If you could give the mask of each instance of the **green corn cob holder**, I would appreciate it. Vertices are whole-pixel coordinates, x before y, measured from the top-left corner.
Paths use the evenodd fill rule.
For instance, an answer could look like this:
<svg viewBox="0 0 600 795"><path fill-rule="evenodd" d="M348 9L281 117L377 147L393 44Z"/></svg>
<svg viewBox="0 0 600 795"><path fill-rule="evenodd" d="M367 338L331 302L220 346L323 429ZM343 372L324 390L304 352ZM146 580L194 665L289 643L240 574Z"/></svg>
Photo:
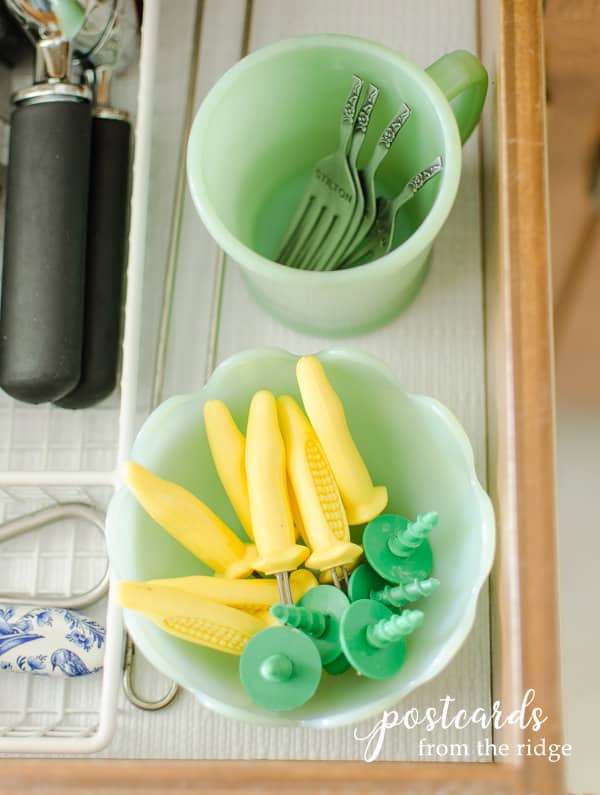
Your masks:
<svg viewBox="0 0 600 795"><path fill-rule="evenodd" d="M373 570L369 564L361 564L352 574L350 578L348 593L351 603L360 599L373 599L381 602L392 609L400 609L408 603L415 602L424 597L429 596L436 591L439 586L439 581L434 578L422 580L413 580L395 585L390 585Z"/></svg>
<svg viewBox="0 0 600 795"><path fill-rule="evenodd" d="M313 641L304 633L290 627L269 627L253 636L247 644L240 659L240 677L244 688L248 694L257 704L274 711L287 711L301 706L309 700L317 690L321 677L322 669L320 656Z"/></svg>
<svg viewBox="0 0 600 795"><path fill-rule="evenodd" d="M363 563L356 568L352 573L349 580L348 595L351 602L355 602L362 599L371 599L371 592L378 592L384 588L387 583L368 563Z"/></svg>
<svg viewBox="0 0 600 795"><path fill-rule="evenodd" d="M423 623L423 613L418 610L406 610L400 614L394 613L382 603L368 599L353 602L345 612L340 625L340 637L345 656L356 671L367 678L382 680L395 675L403 665L406 653L406 637Z"/></svg>
<svg viewBox="0 0 600 795"><path fill-rule="evenodd" d="M324 670L329 674L333 676L341 675L351 668L350 662L342 652L337 658L330 663L323 666Z"/></svg>
<svg viewBox="0 0 600 795"><path fill-rule="evenodd" d="M373 520L366 526L362 541L366 559L370 565L384 580L395 584L404 583L409 580L423 580L429 577L433 568L433 556L430 544L426 537L437 523L437 514L432 513L417 517L415 523L399 515L383 514Z"/></svg>
<svg viewBox="0 0 600 795"><path fill-rule="evenodd" d="M296 606L292 605L278 604L273 606L270 611L273 616L286 625L294 627L307 634L314 643L319 653L323 666L334 663L342 653L339 628L341 618L349 604L348 597L338 588L328 585L321 585L311 589L303 595Z"/></svg>

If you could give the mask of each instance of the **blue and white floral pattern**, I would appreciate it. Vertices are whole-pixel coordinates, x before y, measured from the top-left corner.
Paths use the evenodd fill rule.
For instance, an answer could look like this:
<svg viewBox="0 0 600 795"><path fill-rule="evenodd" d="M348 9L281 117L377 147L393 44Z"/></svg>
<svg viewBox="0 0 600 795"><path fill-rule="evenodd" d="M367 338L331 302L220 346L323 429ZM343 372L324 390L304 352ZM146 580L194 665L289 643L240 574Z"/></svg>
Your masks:
<svg viewBox="0 0 600 795"><path fill-rule="evenodd" d="M95 645L100 649L104 643L105 635L105 631L103 627L91 619L83 615L69 610L64 610L64 619L71 629L70 634L64 637L88 651Z"/></svg>
<svg viewBox="0 0 600 795"><path fill-rule="evenodd" d="M49 608L25 606L0 606L0 671L18 671L42 675L52 675L74 677L96 672L102 668L103 649L105 638L105 630L100 624L86 616L75 611L62 608Z"/></svg>

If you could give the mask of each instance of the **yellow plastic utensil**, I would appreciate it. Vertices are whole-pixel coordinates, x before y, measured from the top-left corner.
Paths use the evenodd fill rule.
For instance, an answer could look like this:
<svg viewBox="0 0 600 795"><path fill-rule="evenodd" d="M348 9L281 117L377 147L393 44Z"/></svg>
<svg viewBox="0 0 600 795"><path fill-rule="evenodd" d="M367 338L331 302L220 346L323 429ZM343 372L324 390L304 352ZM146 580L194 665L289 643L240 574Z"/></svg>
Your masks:
<svg viewBox="0 0 600 795"><path fill-rule="evenodd" d="M204 406L204 418L210 451L220 480L229 499L243 527L249 538L253 539L245 464L245 450L246 444L244 436L237 426L227 406L220 400L209 400Z"/></svg>
<svg viewBox="0 0 600 795"><path fill-rule="evenodd" d="M319 360L313 356L300 357L297 365L296 374L306 412L327 457L341 494L349 524L354 525L368 522L383 511L388 501L387 489L382 486L374 486L365 464L353 440L348 427L343 406L338 396L333 389Z"/></svg>
<svg viewBox="0 0 600 795"><path fill-rule="evenodd" d="M204 416L209 445L218 475L233 507L247 535L253 540L245 462L246 439L237 426L227 407L222 401L213 400L206 403L204 409ZM297 538L302 536L303 528L298 509L290 489L288 486L291 510Z"/></svg>
<svg viewBox="0 0 600 795"><path fill-rule="evenodd" d="M286 448L288 473L305 529L307 543L312 551L306 562L307 566L320 571L330 569L335 582L335 567L350 564L362 555L362 548L350 541L349 527L341 497L331 469L316 434L298 403L291 396L282 396L277 401L280 426Z"/></svg>
<svg viewBox="0 0 600 795"><path fill-rule="evenodd" d="M289 580L289 571L296 569L308 556L309 548L295 544L295 531L288 492L285 448L278 421L277 404L274 395L265 389L256 393L251 401L247 426L246 451L246 468L252 525L259 558L254 563L255 569L269 575L275 574L279 585L281 601L292 603Z"/></svg>
<svg viewBox="0 0 600 795"><path fill-rule="evenodd" d="M147 583L122 581L116 584L116 600L123 607L143 613L162 629L176 637L234 655L241 655L249 639L269 625L266 621L241 610L194 596L176 588L158 586Z"/></svg>
<svg viewBox="0 0 600 795"><path fill-rule="evenodd" d="M192 598L197 597L229 605L253 614L259 614L279 602L279 592L276 579L244 579L230 580L220 577L196 575L192 576L150 580L147 584L157 587L182 590ZM293 601L297 602L309 590L318 585L316 577L306 569L299 569L290 575L290 583Z"/></svg>
<svg viewBox="0 0 600 795"><path fill-rule="evenodd" d="M253 572L257 553L254 545L246 544L201 501L188 491L177 484L164 480L135 462L126 462L123 475L126 483L147 513L183 546L216 572L230 578L241 578L249 576Z"/></svg>

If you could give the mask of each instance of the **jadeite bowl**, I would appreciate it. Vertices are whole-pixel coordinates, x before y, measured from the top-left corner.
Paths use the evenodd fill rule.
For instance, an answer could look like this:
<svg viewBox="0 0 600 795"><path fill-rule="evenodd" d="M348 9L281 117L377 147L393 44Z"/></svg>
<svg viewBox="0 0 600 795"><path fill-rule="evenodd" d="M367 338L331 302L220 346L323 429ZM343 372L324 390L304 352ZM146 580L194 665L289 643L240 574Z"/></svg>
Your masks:
<svg viewBox="0 0 600 795"><path fill-rule="evenodd" d="M202 704L232 718L268 725L331 727L356 722L381 712L439 673L455 655L473 626L478 597L490 571L494 556L495 526L492 506L476 477L471 446L456 418L435 399L406 393L386 365L368 355L348 350L332 350L317 354L346 409L349 427L376 484L386 484L390 498L387 511L411 517L434 509L440 515L439 525L430 536L434 555L434 574L442 583L437 593L418 605L425 611L425 623L409 640L405 665L395 677L382 681L369 680L349 672L337 678L324 673L317 693L304 707L285 713L270 712L256 705L243 690L238 673L239 659L172 637L141 615L125 609L125 623L135 643L155 667L194 693ZM241 429L245 429L249 404L254 392L263 389L300 398L295 375L296 356L277 349L257 349L234 355L219 366L200 393L169 398L148 417L135 442L131 457L164 478L179 483L208 504L235 531L245 537L219 481L209 452L203 419L204 401L217 398L225 401ZM140 580L211 573L153 521L125 488L113 497L107 516L108 551L116 579Z"/></svg>

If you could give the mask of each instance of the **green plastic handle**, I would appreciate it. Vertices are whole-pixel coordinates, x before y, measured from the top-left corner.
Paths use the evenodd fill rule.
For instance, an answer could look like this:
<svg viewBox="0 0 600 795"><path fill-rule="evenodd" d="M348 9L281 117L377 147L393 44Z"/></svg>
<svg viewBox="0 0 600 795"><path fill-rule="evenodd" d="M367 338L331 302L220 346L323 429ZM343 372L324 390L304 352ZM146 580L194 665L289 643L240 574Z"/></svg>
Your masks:
<svg viewBox="0 0 600 795"><path fill-rule="evenodd" d="M481 62L470 52L463 50L457 50L441 57L425 70L441 89L450 103L457 122L462 143L466 142L479 120L487 93L488 81L488 74Z"/></svg>

